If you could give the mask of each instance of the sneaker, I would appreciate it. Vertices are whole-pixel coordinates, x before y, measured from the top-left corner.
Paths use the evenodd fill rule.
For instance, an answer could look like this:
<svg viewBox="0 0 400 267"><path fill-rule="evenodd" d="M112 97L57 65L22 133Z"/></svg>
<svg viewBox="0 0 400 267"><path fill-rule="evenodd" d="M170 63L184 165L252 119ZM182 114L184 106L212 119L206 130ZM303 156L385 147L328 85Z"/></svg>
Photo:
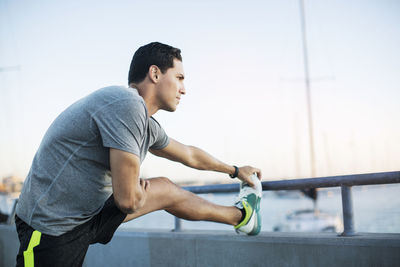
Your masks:
<svg viewBox="0 0 400 267"><path fill-rule="evenodd" d="M262 187L261 183L256 174L253 174L251 178L255 185L255 189L246 183L242 182L240 187L240 191L237 202L234 204L237 208L245 210L245 217L239 224L234 227L237 233L241 232L245 233L249 235L258 235L261 229L261 225L260 204L262 196Z"/></svg>

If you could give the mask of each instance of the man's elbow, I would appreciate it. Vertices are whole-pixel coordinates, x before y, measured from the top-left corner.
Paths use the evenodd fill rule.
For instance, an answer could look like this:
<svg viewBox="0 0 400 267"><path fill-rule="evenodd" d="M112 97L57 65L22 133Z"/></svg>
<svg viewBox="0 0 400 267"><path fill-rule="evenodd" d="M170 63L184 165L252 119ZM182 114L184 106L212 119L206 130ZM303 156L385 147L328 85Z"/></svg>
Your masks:
<svg viewBox="0 0 400 267"><path fill-rule="evenodd" d="M143 197L137 196L130 199L126 199L117 201L115 201L116 205L122 212L127 214L131 214L135 212L143 206L142 201L141 202L142 198Z"/></svg>

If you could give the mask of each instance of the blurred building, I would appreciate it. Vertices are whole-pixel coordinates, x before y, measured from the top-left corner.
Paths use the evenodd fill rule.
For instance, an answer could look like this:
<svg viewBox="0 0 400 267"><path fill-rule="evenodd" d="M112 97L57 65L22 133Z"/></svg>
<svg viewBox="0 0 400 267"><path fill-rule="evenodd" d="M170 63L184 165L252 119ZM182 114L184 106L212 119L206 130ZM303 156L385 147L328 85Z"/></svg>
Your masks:
<svg viewBox="0 0 400 267"><path fill-rule="evenodd" d="M15 176L7 176L2 179L2 183L0 183L0 192L4 192L11 193L20 192L22 188L23 184L23 179L19 177Z"/></svg>

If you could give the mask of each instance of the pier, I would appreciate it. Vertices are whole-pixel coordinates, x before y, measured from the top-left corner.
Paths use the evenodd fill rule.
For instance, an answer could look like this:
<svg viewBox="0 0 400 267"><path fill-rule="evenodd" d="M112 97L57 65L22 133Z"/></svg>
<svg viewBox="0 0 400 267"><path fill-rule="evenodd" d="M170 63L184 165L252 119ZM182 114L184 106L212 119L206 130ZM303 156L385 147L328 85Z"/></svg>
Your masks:
<svg viewBox="0 0 400 267"><path fill-rule="evenodd" d="M388 172L384 173L364 174L305 179L263 182L263 190L290 190L321 187L341 187L344 227L343 233L322 233L262 232L257 236L238 235L233 231L204 231L182 230L178 219L174 229L169 230L158 230L128 231L121 229L117 230L111 242L106 245L97 244L90 247L83 265L87 267L96 266L213 266L312 266L400 266L400 233L383 234L379 233L365 233L357 232L354 225L351 188L358 185L400 183L400 172ZM14 224L0 225L0 266L15 266L15 259L19 244ZM234 192L238 190L238 184L195 187L186 187L186 189L196 193L223 192Z"/></svg>
<svg viewBox="0 0 400 267"><path fill-rule="evenodd" d="M90 246L84 263L84 267L113 266L121 267L126 266L171 266L175 267L184 266L210 267L257 266L326 266L360 266L364 267L373 266L399 266L400 260L400 234L390 234L360 233L356 236L346 237L339 236L334 233L287 233L263 232L258 236L253 237L236 234L232 231L183 231L179 232L167 231L124 231L118 230L109 244L105 245L98 244ZM19 245L14 225L0 225L0 266L8 267L15 266L15 259Z"/></svg>

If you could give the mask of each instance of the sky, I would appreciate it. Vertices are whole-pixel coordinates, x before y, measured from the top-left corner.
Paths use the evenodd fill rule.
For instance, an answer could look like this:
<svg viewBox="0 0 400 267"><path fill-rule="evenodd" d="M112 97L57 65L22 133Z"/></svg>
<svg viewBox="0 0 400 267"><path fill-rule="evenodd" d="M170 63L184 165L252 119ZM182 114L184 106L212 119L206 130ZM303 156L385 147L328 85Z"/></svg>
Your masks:
<svg viewBox="0 0 400 267"><path fill-rule="evenodd" d="M311 177L303 50L301 35L299 1L292 0L272 1L100 1L0 0L0 176L15 175L24 178L29 170L31 162L45 132L56 116L74 102L100 88L111 85L127 85L127 74L131 58L137 48L154 40L181 48L185 72L186 93L175 113L159 112L155 116L169 136L185 144L198 146L226 163L239 166L250 165L261 168L264 180L273 180ZM316 176L326 176L399 170L400 101L400 1L383 1L305 0L307 40L313 117ZM230 182L225 174L193 170L181 165L149 155L142 165L141 173L143 177L166 176L175 181L196 180L202 182Z"/></svg>

